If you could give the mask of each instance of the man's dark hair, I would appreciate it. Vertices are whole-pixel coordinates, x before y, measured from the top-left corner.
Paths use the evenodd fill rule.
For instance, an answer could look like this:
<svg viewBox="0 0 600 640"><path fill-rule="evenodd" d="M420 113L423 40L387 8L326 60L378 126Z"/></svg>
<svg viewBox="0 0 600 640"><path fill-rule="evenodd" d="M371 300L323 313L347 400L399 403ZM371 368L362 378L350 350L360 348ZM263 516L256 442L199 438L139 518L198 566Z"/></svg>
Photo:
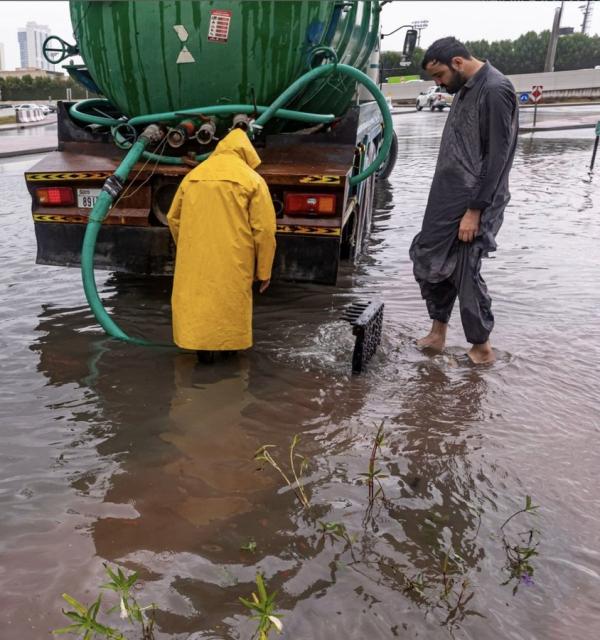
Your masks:
<svg viewBox="0 0 600 640"><path fill-rule="evenodd" d="M443 38L439 39L429 46L424 55L422 62L422 67L424 70L429 63L436 62L451 66L451 59L458 56L468 59L473 58L465 45L452 36Z"/></svg>

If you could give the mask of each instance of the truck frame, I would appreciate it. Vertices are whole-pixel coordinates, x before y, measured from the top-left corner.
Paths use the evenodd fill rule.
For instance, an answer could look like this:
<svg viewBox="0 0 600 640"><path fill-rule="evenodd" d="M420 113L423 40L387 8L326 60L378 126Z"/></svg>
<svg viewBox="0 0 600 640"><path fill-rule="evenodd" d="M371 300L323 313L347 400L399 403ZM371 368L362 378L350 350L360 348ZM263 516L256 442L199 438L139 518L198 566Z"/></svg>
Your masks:
<svg viewBox="0 0 600 640"><path fill-rule="evenodd" d="M362 252L370 229L373 205L375 174L356 185L350 185L350 178L372 162L383 139L381 115L375 101L352 106L343 117L329 124L298 132L267 135L255 142L262 163L257 170L267 182L277 214L277 247L273 276L278 279L329 284L336 284L340 260L354 260ZM77 267L80 263L80 253L88 217L104 182L117 168L125 153L114 144L106 129L80 123L69 116L70 103L58 103L58 148L25 173L26 184L32 199L32 212L37 244L37 264ZM191 158L185 165L165 165L149 159L134 166L120 198L115 202L100 231L96 247L95 264L97 268L143 275L167 275L173 273L175 249L166 221L167 212L181 179L196 163ZM396 148L393 144L389 158L378 174L387 176L395 160Z"/></svg>

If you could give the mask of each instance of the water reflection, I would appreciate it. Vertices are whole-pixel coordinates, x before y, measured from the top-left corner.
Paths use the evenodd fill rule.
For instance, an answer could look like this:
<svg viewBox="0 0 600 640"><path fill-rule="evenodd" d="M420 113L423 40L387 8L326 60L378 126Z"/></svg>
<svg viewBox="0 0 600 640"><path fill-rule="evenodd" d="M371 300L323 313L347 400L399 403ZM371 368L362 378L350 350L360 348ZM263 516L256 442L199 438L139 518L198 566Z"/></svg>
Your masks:
<svg viewBox="0 0 600 640"><path fill-rule="evenodd" d="M370 253L353 268L343 268L338 288L277 283L256 303L254 351L210 369L196 369L193 356L133 347L104 338L86 307L78 272L34 265L35 246L21 164L2 164L3 226L2 315L1 459L3 638L39 637L62 624L60 594L66 590L87 600L103 580L102 560L138 569L144 581L142 600L158 602L160 638L251 638L255 626L237 598L251 595L257 570L263 573L284 614L285 636L297 640L324 638L462 637L471 639L589 637L599 623L596 595L599 587L597 457L592 438L598 431L597 341L597 305L598 188L584 181L593 141L559 138L521 139L512 177L513 199L507 212L497 257L486 264L497 312L496 345L506 354L489 370L470 369L457 362L458 346L431 360L412 344L428 324L406 251L421 222L444 118L422 113L399 118L400 158L395 175L378 189ZM146 280L97 274L99 287L111 312L128 332L162 342L170 338L169 279ZM538 525L543 534L534 586L520 588L515 597L503 586L505 558L497 529L530 495L541 506ZM348 302L378 297L386 303L382 346L366 376L350 376L351 331L338 317ZM253 449L270 442L285 462L294 433L301 434L300 452L309 458L307 485L312 507L304 511L272 469L255 470ZM384 420L385 440L378 458L386 501L378 501L367 519L368 495L365 479L377 426ZM461 582L444 601L442 561L451 547L458 556L453 576L472 583L453 614ZM321 522L342 524L351 541L323 535ZM449 345L464 345L461 327L450 327ZM239 549L252 539L256 544L255 554Z"/></svg>

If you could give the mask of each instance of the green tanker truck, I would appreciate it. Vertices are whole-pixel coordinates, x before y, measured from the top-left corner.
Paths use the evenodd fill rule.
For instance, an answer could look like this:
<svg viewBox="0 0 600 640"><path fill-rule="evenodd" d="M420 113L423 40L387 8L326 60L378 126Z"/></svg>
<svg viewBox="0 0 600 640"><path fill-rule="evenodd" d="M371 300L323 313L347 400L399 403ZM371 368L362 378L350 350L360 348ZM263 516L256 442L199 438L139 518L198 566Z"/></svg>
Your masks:
<svg viewBox="0 0 600 640"><path fill-rule="evenodd" d="M67 71L97 97L77 103L61 102L58 109L58 148L24 174L31 195L38 264L77 266L83 261L82 244L90 220L101 225L94 239L93 258L96 267L138 274L170 274L173 268L174 248L165 219L181 177L205 158L232 126L246 129L263 160L259 170L269 187L277 215L277 251L274 273L279 278L335 284L340 260L360 254L370 224L375 178L390 172L396 157L389 109L377 88L380 2L357 0L171 0L148 2L71 0L70 5L75 45L52 36L44 43L45 56L55 64L80 55L84 64L64 64ZM405 53L414 48L414 32L408 32ZM95 212L106 201L102 215Z"/></svg>

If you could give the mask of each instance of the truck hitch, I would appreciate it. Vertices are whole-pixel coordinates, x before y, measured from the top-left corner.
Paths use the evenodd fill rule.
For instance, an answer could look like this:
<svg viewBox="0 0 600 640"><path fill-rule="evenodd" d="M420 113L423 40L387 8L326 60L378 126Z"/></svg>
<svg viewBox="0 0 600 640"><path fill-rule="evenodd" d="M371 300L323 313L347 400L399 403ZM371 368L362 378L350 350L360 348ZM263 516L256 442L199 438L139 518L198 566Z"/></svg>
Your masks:
<svg viewBox="0 0 600 640"><path fill-rule="evenodd" d="M373 357L381 340L384 304L377 301L354 302L343 312L342 319L350 322L353 328L353 333L356 337L352 360L352 372L357 374L362 372L367 362Z"/></svg>

